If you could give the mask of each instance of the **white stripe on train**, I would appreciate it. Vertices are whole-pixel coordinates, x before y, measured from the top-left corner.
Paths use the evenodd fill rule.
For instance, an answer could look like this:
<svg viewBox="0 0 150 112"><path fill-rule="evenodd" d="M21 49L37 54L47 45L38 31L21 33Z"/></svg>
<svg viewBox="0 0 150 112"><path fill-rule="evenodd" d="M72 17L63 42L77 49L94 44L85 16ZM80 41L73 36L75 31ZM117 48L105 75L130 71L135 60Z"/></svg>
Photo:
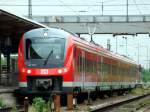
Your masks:
<svg viewBox="0 0 150 112"><path fill-rule="evenodd" d="M99 86L97 85L101 86L112 85L134 85L138 83L136 82L98 82L100 83L94 82L84 82L84 85L83 82L63 82L63 87L72 87L79 86L77 87L82 86L86 87L91 86ZM27 82L19 82L19 87L27 87Z"/></svg>
<svg viewBox="0 0 150 112"><path fill-rule="evenodd" d="M63 82L63 87L72 87L73 86L73 82ZM27 82L19 82L19 87L27 87Z"/></svg>

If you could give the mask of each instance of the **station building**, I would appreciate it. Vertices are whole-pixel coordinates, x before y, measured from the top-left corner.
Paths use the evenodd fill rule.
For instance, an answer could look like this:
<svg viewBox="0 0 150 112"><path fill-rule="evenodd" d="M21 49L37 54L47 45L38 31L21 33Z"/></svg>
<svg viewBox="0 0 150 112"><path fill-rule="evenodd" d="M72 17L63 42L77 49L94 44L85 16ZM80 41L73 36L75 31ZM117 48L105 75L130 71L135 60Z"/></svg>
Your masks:
<svg viewBox="0 0 150 112"><path fill-rule="evenodd" d="M39 23L35 22L23 17L18 16L14 14L8 12L4 10L0 9L0 57L1 55L0 62L0 87L2 87L2 88L6 86L10 87L11 86L16 87L18 84L17 78L18 76L17 59L18 49L19 42L21 37L25 32L30 30L33 29L43 27L47 27Z"/></svg>

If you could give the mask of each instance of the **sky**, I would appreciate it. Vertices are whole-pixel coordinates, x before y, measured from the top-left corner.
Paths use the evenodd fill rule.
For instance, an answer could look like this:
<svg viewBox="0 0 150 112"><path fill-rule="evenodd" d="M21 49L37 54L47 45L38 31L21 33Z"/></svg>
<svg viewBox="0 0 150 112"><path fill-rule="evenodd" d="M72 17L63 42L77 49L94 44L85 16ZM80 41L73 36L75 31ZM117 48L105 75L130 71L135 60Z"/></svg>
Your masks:
<svg viewBox="0 0 150 112"><path fill-rule="evenodd" d="M32 4L33 6L32 10L34 15L126 15L127 11L127 0L32 0ZM0 8L6 9L17 14L26 15L28 14L28 0L0 0ZM150 1L148 0L128 0L128 14L131 15L142 15L149 14L150 12Z"/></svg>
<svg viewBox="0 0 150 112"><path fill-rule="evenodd" d="M35 15L78 15L76 16L85 15L127 15L127 0L32 0L32 14ZM140 63L143 67L148 68L150 68L150 47L149 42L150 44L150 38L148 34L143 34L135 36L128 36L124 35L127 39L127 55L126 52L126 40L122 38L124 36L123 35L114 37L113 36L108 34L106 35L100 35L95 34L93 37L94 41L103 46L103 47L107 47L107 39L110 39L111 49L111 51L116 52L122 55L126 55L132 59ZM28 14L28 0L0 0L0 8L8 11L18 15L25 16ZM150 0L128 0L128 15L150 15ZM89 42L90 38L89 35L81 35L81 36L86 38ZM116 49L116 37L117 39L117 52Z"/></svg>
<svg viewBox="0 0 150 112"><path fill-rule="evenodd" d="M140 64L145 68L149 68L150 66L150 38L148 34L138 34L137 36L133 36L129 35L131 36L122 35L113 37L111 34L104 34L100 35L96 34L93 36L93 40L97 43L101 45L105 48L107 48L107 40L110 39L111 48L111 52L112 51L119 54L127 56L131 59L135 60L136 62ZM86 40L90 41L90 36L88 35L80 35L85 38L86 38ZM124 37L127 37L127 55L126 52L126 39L122 38ZM116 37L117 39L117 52L116 49Z"/></svg>

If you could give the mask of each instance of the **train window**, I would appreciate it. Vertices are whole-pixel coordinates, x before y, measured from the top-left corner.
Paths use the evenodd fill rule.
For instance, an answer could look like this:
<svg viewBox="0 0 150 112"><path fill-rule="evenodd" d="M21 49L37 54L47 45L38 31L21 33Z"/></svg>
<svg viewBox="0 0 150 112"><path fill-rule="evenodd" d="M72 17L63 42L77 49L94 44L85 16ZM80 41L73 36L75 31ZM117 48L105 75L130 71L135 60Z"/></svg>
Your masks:
<svg viewBox="0 0 150 112"><path fill-rule="evenodd" d="M90 63L88 59L86 59L86 72L90 72Z"/></svg>
<svg viewBox="0 0 150 112"><path fill-rule="evenodd" d="M116 75L116 70L117 72L116 67L115 65L112 65L112 75Z"/></svg>
<svg viewBox="0 0 150 112"><path fill-rule="evenodd" d="M97 64L95 60L91 60L91 66L92 64L91 68L92 70L91 71L92 73L96 73L97 71Z"/></svg>
<svg viewBox="0 0 150 112"><path fill-rule="evenodd" d="M91 73L95 73L96 71L96 62L92 60L88 59L85 59L85 71Z"/></svg>
<svg viewBox="0 0 150 112"><path fill-rule="evenodd" d="M49 65L52 67L56 67L63 66L64 55L65 51L65 39L63 38L55 38L57 37L46 38L42 39L44 38L36 37L38 38L34 38L26 39L25 42L25 52L26 58L29 62L29 60L33 62L33 60L39 59L38 60L40 61L34 61L34 64L39 62L41 67L41 65L49 67ZM30 65L32 65L31 63Z"/></svg>
<svg viewBox="0 0 150 112"><path fill-rule="evenodd" d="M48 57L49 53L53 52L50 58L49 59L53 58L54 59L63 59L64 53L65 43L65 39L57 38L52 38L48 39L27 39L26 42L26 58L29 59L46 59ZM48 52L45 52L46 51Z"/></svg>
<svg viewBox="0 0 150 112"><path fill-rule="evenodd" d="M105 75L108 74L108 65L105 63L103 63L103 72Z"/></svg>
<svg viewBox="0 0 150 112"><path fill-rule="evenodd" d="M82 64L82 60L83 62L81 55L80 57L80 72L82 72L83 65Z"/></svg>
<svg viewBox="0 0 150 112"><path fill-rule="evenodd" d="M31 44L31 40L29 39L27 39L26 42L26 46L29 46L27 47L26 48L26 58L29 59L29 55L31 55L29 53L31 52L29 50L31 49L29 49ZM28 51L29 51L29 52L28 52Z"/></svg>
<svg viewBox="0 0 150 112"><path fill-rule="evenodd" d="M104 75L105 72L105 63L102 63L102 71Z"/></svg>
<svg viewBox="0 0 150 112"><path fill-rule="evenodd" d="M108 64L108 73L111 74L111 64Z"/></svg>
<svg viewBox="0 0 150 112"><path fill-rule="evenodd" d="M120 67L120 71L119 74L121 75L125 75L123 73L123 69L124 68Z"/></svg>
<svg viewBox="0 0 150 112"><path fill-rule="evenodd" d="M87 72L91 72L91 64L92 64L88 58L87 61L86 67L87 65L86 69L87 67Z"/></svg>
<svg viewBox="0 0 150 112"><path fill-rule="evenodd" d="M100 69L98 69L101 73L102 70L101 63L102 65L101 60L99 60L98 63L98 68Z"/></svg>
<svg viewBox="0 0 150 112"><path fill-rule="evenodd" d="M75 59L76 57L76 53L77 55L76 51L76 47L74 47L73 53Z"/></svg>
<svg viewBox="0 0 150 112"><path fill-rule="evenodd" d="M78 69L78 72L80 72L80 67L81 65L80 60L80 56L78 56L78 61L77 65Z"/></svg>
<svg viewBox="0 0 150 112"><path fill-rule="evenodd" d="M130 67L130 76L132 76L132 67Z"/></svg>
<svg viewBox="0 0 150 112"><path fill-rule="evenodd" d="M124 67L123 70L123 75L126 75L126 71Z"/></svg>

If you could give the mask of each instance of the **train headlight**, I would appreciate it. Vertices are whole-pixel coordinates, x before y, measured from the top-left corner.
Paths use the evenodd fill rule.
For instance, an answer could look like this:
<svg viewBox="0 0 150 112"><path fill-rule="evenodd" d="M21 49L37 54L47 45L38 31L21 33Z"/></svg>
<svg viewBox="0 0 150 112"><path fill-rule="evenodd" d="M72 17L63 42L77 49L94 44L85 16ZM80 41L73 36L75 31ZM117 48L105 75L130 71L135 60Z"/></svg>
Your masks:
<svg viewBox="0 0 150 112"><path fill-rule="evenodd" d="M31 70L27 70L27 73L30 74L31 72Z"/></svg>
<svg viewBox="0 0 150 112"><path fill-rule="evenodd" d="M58 73L61 74L62 72L62 70L60 69L58 69Z"/></svg>
<svg viewBox="0 0 150 112"><path fill-rule="evenodd" d="M47 31L46 33L45 31L43 35L45 36L43 37L45 37L49 36L48 35Z"/></svg>

